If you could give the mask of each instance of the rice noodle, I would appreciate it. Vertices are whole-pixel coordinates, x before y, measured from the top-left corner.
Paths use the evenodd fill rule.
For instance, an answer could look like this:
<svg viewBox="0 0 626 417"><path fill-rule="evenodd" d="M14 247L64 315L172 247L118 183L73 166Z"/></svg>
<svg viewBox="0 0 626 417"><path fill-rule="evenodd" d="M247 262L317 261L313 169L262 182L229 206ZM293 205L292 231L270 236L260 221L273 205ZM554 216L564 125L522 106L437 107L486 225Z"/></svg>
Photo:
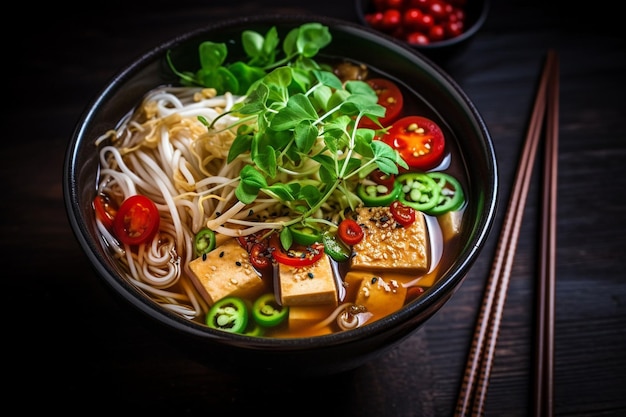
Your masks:
<svg viewBox="0 0 626 417"><path fill-rule="evenodd" d="M140 106L121 120L117 128L97 138L101 170L97 191L112 199L119 206L123 200L135 194L141 194L150 198L158 208L160 216L160 232L149 242L135 246L123 245L98 221L97 226L107 247L117 255L129 282L165 308L184 317L197 320L204 316L208 308L189 278L188 264L194 257L192 245L195 234L203 227L208 227L218 233L233 237L246 235L270 228L280 228L282 224L278 216L287 216L289 209L270 196L262 195L251 204L244 204L234 196L242 167L250 162L249 156L239 156L229 163L226 158L236 134L237 118L229 114L219 118L211 131L198 119L200 115L210 123L243 98L227 94L218 97L209 89L164 86L155 89L147 94ZM299 167L280 167L276 181L287 182L292 179L312 176L319 168L309 163ZM338 204L326 204L319 214L321 222L337 218Z"/></svg>

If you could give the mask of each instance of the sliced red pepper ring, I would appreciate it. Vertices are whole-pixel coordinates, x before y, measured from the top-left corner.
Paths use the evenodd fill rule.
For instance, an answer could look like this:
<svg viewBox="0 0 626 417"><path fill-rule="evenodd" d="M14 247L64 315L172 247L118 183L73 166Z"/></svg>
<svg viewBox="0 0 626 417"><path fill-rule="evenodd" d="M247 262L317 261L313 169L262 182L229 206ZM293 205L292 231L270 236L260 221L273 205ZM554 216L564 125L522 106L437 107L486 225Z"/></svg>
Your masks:
<svg viewBox="0 0 626 417"><path fill-rule="evenodd" d="M324 247L322 243L313 243L315 244L305 246L296 244L287 250L283 249L278 233L274 233L270 236L269 244L271 255L276 261L282 264L294 267L305 267L313 264L319 260L324 256Z"/></svg>
<svg viewBox="0 0 626 417"><path fill-rule="evenodd" d="M430 176L425 173L420 173L414 172L400 175L396 180L403 186L399 198L402 204L409 206L417 210L424 211L431 209L438 203L441 190L435 181Z"/></svg>
<svg viewBox="0 0 626 417"><path fill-rule="evenodd" d="M111 230L113 225L114 219L116 215L117 211L111 202L108 197L102 194L98 194L94 199L93 204L96 216L96 217L104 226L107 230Z"/></svg>
<svg viewBox="0 0 626 417"><path fill-rule="evenodd" d="M206 319L206 324L211 328L234 333L242 333L246 331L249 313L248 308L244 300L234 296L230 296L221 299L214 303L207 314Z"/></svg>
<svg viewBox="0 0 626 417"><path fill-rule="evenodd" d="M340 239L346 244L352 246L358 243L362 240L364 236L364 232L362 228L355 220L351 219L343 219L339 224L337 233Z"/></svg>
<svg viewBox="0 0 626 417"><path fill-rule="evenodd" d="M257 298L253 304L252 311L252 316L256 323L264 327L273 327L279 325L287 319L289 312L289 307L280 305L277 301L273 293L266 293Z"/></svg>
<svg viewBox="0 0 626 417"><path fill-rule="evenodd" d="M415 222L416 218L416 213L414 207L407 206L398 201L394 201L390 206L390 210L392 215L396 221L398 223L405 227L408 227Z"/></svg>
<svg viewBox="0 0 626 417"><path fill-rule="evenodd" d="M271 267L272 263L269 254L267 241L262 241L264 242L255 243L250 247L249 252L249 259L252 265L259 271L263 271Z"/></svg>
<svg viewBox="0 0 626 417"><path fill-rule="evenodd" d="M443 172L429 172L427 175L433 179L440 189L440 196L436 205L433 207L424 211L430 215L438 215L457 210L464 204L465 200L464 194L460 182L451 175Z"/></svg>

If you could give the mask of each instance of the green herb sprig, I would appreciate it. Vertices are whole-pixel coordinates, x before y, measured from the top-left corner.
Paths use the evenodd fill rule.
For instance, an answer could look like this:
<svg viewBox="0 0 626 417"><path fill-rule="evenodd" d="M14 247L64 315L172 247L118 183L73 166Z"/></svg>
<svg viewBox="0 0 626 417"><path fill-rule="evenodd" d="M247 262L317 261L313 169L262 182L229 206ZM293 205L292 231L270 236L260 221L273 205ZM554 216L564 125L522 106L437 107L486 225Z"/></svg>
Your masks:
<svg viewBox="0 0 626 417"><path fill-rule="evenodd" d="M358 183L376 168L387 174L398 174L398 166L408 168L405 162L395 150L381 140L374 140L375 130L356 127L364 115L376 120L385 115L385 108L377 103L378 96L365 81L354 80L343 82L326 66L321 65L312 58L332 40L327 27L317 23L308 23L288 32L282 47L285 56L279 59L277 30L273 26L265 36L249 31L242 32L242 41L249 60L224 65L227 52L225 45L206 42L200 46L201 69L194 74L180 72L181 82L216 88L220 91L245 91L246 98L211 122L200 118L210 131L215 131L216 121L227 114L238 116L237 129L237 133L229 151L227 162L242 160L248 163L241 170L235 196L244 204L252 204L261 193L277 200L297 215L282 224L281 241L287 249L291 244L291 236L287 226L298 223L307 224L326 221L314 216L330 200L341 210L358 206L361 202L355 190Z"/></svg>
<svg viewBox="0 0 626 417"><path fill-rule="evenodd" d="M271 27L264 36L257 32L250 30L243 31L241 36L242 46L247 57L246 61L241 60L231 63L227 63L228 49L226 44L209 41L202 42L199 46L199 53L200 69L195 72L177 70L171 58L171 51L167 51L166 57L169 67L180 79L182 85L192 85L215 88L218 94L229 92L238 95L246 94L252 85L273 69L288 64L304 71L311 65L316 66L309 60L331 42L332 37L328 28L318 23L307 23L290 31L282 44L282 52L285 56L279 57L279 48L280 41L276 27Z"/></svg>

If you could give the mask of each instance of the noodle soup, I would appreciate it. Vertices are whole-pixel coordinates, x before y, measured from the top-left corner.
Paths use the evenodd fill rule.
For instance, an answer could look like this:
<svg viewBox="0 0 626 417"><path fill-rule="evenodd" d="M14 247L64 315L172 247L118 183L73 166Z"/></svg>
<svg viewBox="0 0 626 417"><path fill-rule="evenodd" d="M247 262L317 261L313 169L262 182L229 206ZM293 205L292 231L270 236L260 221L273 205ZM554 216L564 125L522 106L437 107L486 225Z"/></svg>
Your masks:
<svg viewBox="0 0 626 417"><path fill-rule="evenodd" d="M223 331L261 337L285 338L323 335L362 327L391 314L419 297L448 269L460 250L459 234L467 201L463 189L468 186L455 138L433 110L424 106L416 92L370 65L321 55L315 62L311 58L266 70L263 76L244 88L206 72L178 72L182 83L154 88L115 128L95 140L101 158L97 192L94 202L97 227L108 250L115 254L128 280L154 302L186 319ZM435 152L437 134L446 139L439 156L425 163L424 156ZM201 74L208 85L191 85ZM400 95L386 95L391 85L397 87ZM387 120L400 98L398 114ZM407 145L418 135L419 143Z"/></svg>

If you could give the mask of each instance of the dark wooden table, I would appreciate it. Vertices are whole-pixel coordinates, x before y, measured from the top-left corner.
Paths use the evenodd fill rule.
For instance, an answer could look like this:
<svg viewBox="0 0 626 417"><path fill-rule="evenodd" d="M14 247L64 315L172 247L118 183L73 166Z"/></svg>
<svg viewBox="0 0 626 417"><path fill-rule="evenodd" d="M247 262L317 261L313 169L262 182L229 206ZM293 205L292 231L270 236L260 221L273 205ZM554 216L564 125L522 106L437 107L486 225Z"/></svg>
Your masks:
<svg viewBox="0 0 626 417"><path fill-rule="evenodd" d="M157 43L220 18L246 13L305 11L356 21L352 1L177 1L118 7L112 2L82 4L66 10L53 1L43 6L17 5L19 12L5 15L4 50L5 87L0 168L3 186L0 223L5 305L3 327L5 399L24 410L91 413L97 411L139 411L208 416L257 414L373 416L450 416L453 411L476 318L508 200L541 66L548 48L556 48L561 62L561 100L558 192L556 316L555 320L555 416L626 416L626 104L626 46L617 11L569 7L565 11L548 1L494 0L487 23L466 51L444 66L473 100L489 127L498 154L501 191L498 216L488 244L458 292L436 316L395 349L376 360L344 374L310 380L266 383L263 376L243 379L213 371L186 358L125 313L98 280L72 234L65 215L61 183L64 152L80 113L120 68ZM530 189L505 309L487 399L486 416L527 416L530 409L540 206L539 162Z"/></svg>

